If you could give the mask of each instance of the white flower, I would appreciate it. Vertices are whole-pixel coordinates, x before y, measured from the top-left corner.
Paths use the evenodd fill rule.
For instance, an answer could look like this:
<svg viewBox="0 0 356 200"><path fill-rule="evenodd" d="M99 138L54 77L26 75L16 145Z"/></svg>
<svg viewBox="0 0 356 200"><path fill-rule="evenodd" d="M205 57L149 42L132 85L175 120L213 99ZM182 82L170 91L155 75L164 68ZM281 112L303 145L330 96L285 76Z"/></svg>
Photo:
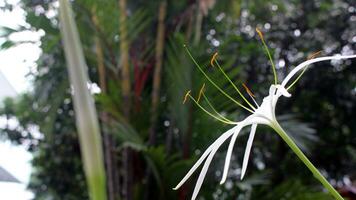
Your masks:
<svg viewBox="0 0 356 200"><path fill-rule="evenodd" d="M251 125L251 129L244 155L241 173L241 180L244 176L247 168L250 153L253 141L257 126L259 124L267 125L273 128L278 123L275 114L275 110L278 99L282 96L287 97L291 97L291 94L287 91L286 86L291 79L300 71L305 69L308 65L327 60L356 58L356 55L344 56L336 55L338 56L321 57L308 60L300 64L290 72L282 82L281 84L274 84L270 86L269 95L264 98L262 104L257 106L257 108L252 107L252 114L247 117L243 120L238 122L233 122L228 120L229 124L234 124L235 126L225 132L208 147L198 160L174 189L179 189L204 161L204 164L197 180L191 200L195 200L201 187L210 164L215 154L219 148L227 139L231 138L227 153L226 155L224 168L222 178L220 184L224 183L227 177L231 156L236 139L242 128ZM188 95L197 103L190 95L190 92ZM224 121L228 119L220 119ZM215 54L213 58L216 58Z"/></svg>

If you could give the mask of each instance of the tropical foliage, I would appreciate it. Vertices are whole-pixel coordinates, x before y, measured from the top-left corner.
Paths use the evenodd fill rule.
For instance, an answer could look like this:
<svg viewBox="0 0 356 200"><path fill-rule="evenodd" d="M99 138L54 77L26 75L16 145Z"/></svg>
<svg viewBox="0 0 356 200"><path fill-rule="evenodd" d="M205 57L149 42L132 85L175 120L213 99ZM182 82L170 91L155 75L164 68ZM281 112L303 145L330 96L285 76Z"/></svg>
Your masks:
<svg viewBox="0 0 356 200"><path fill-rule="evenodd" d="M195 58L214 81L231 95L236 96L234 89L217 69L210 65L211 56L217 51L220 64L229 76L248 98L242 84L246 84L256 97L257 101L261 102L273 80L271 66L255 31L256 26L263 31L266 42L272 50L273 59L277 67L277 75L282 79L296 64L306 60L313 52L322 51L321 55L346 54L356 53L356 8L353 0L253 1L233 0L141 1L111 0L105 1L78 0L71 2L87 64L91 91L95 98L103 140L107 182L108 199L181 199L190 199L194 182L187 183L178 191L172 190L198 157L219 135L230 127L212 119L189 101L182 105L184 94L190 89L195 97L205 82L206 86L205 93L218 111L232 119L243 119L248 113L237 107L206 81L182 47L186 44ZM42 53L30 75L33 86L32 90L14 99L6 99L0 110L1 116L6 117L8 124L0 130L1 136L17 144L26 146L33 154L33 171L29 187L35 194L35 199L88 199L88 193L81 158L70 87L63 47L63 42L59 31L58 0L21 0L20 5L25 10L27 26L14 29L2 27L2 37L6 39L1 48L10 48L16 44L9 35L26 30L46 32L41 39ZM280 123L313 162L338 189L351 185L356 179L356 125L354 121L356 117L356 60L338 62L326 62L315 65L309 69L291 92L294 98L280 100L277 111ZM226 152L223 147L215 157L199 195L205 199L330 199L322 187L279 137L268 128L260 126L255 139L248 169L244 180L240 181L241 165L248 132L243 132L235 147L227 182L218 187ZM11 9L10 3L1 9Z"/></svg>

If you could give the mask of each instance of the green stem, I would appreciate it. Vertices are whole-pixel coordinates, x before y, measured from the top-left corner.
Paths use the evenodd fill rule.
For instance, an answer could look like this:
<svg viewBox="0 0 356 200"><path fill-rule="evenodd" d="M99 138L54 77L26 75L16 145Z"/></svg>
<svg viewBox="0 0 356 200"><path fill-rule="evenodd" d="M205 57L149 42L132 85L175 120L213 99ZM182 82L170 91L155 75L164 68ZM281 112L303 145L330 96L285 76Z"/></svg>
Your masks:
<svg viewBox="0 0 356 200"><path fill-rule="evenodd" d="M310 161L299 148L288 135L279 124L280 123L276 122L272 126L274 129L279 135L288 145L299 158L308 168L313 174L315 178L321 182L323 186L327 189L334 198L338 200L344 200L343 198L333 187L319 171Z"/></svg>
<svg viewBox="0 0 356 200"><path fill-rule="evenodd" d="M263 38L263 36L261 39L265 50L271 63L274 77L274 84L277 84L278 83L278 79L276 71L276 68L274 63L270 52L268 47Z"/></svg>

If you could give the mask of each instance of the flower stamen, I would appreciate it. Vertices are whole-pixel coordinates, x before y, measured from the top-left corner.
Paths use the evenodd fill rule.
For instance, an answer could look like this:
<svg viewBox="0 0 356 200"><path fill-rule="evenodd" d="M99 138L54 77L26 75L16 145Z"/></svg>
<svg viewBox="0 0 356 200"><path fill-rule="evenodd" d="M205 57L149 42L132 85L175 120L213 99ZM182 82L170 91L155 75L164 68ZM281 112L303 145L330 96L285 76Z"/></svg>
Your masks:
<svg viewBox="0 0 356 200"><path fill-rule="evenodd" d="M308 68L310 66L306 66L294 81L288 86L287 90L289 90L293 85L297 83L304 73ZM313 53L307 57L307 60L309 60L313 59L322 53L322 50L321 49L320 51Z"/></svg>
<svg viewBox="0 0 356 200"><path fill-rule="evenodd" d="M318 51L312 54L307 57L307 60L313 59L320 55L322 52L322 50L321 50L319 51Z"/></svg>
<svg viewBox="0 0 356 200"><path fill-rule="evenodd" d="M252 92L246 85L247 84L242 83L242 85L250 97L254 102L257 107L259 107L259 106L255 99L255 96Z"/></svg>
<svg viewBox="0 0 356 200"><path fill-rule="evenodd" d="M210 61L211 66L215 67L214 66L214 63L216 60L217 55L218 57L218 52L217 52L215 53L214 53Z"/></svg>
<svg viewBox="0 0 356 200"><path fill-rule="evenodd" d="M213 55L213 56L216 66L218 66L218 67L221 72L233 87L244 101L254 110L256 110L256 108L248 101L237 87L232 81L222 68L218 61L217 62L216 56L218 55L217 53Z"/></svg>
<svg viewBox="0 0 356 200"><path fill-rule="evenodd" d="M192 90L188 90L185 95L184 98L183 103L184 105L187 100L189 95L190 95L191 91Z"/></svg>
<svg viewBox="0 0 356 200"><path fill-rule="evenodd" d="M199 92L198 99L197 97L197 102L199 102L204 91L205 87L205 83L204 82Z"/></svg>
<svg viewBox="0 0 356 200"><path fill-rule="evenodd" d="M192 55L186 45L184 45L184 47L189 56L192 60L193 62L202 74L206 77L208 81L224 95L239 106L252 113L254 112L254 111L241 104L241 103L237 101L229 95L222 89L206 74L202 68L197 62Z"/></svg>
<svg viewBox="0 0 356 200"><path fill-rule="evenodd" d="M192 97L190 93L187 93L187 95L200 109L215 119L226 124L233 124L233 125L237 124L237 123L227 119L223 117L222 119L220 116L217 116L213 114L207 110L201 105Z"/></svg>
<svg viewBox="0 0 356 200"><path fill-rule="evenodd" d="M235 124L236 123L228 119L217 111L208 99L204 93L204 91L202 94L205 100L209 106L213 111L215 113L222 119L228 122L233 123Z"/></svg>
<svg viewBox="0 0 356 200"><path fill-rule="evenodd" d="M272 66L273 73L274 77L274 84L277 84L278 83L278 79L276 71L276 68L272 58L271 54L267 45L265 42L263 35L263 34L256 26L256 31L258 34L263 44L265 50Z"/></svg>
<svg viewBox="0 0 356 200"><path fill-rule="evenodd" d="M247 84L242 83L243 86L246 91L249 95L249 96L254 97L256 96L251 92L251 90L245 85Z"/></svg>

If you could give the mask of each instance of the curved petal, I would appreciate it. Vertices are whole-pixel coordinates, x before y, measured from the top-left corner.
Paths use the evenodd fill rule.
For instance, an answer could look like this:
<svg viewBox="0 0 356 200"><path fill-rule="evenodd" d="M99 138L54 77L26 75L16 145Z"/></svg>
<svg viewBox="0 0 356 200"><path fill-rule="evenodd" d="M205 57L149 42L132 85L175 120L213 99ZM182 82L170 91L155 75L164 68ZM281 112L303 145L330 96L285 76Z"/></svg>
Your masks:
<svg viewBox="0 0 356 200"><path fill-rule="evenodd" d="M223 134L213 143L210 145L198 160L188 172L184 177L178 184L175 188L172 189L176 190L179 189L187 180L195 171L201 164L204 160L211 152L211 151L215 149L214 147L219 146L229 137L233 134L236 127L236 126L223 133Z"/></svg>
<svg viewBox="0 0 356 200"><path fill-rule="evenodd" d="M221 142L217 143L211 151L208 157L205 162L203 167L200 173L194 189L192 197L192 200L195 200L199 192L205 177L208 169L213 158L215 154L218 149L223 143L225 141L219 141Z"/></svg>
<svg viewBox="0 0 356 200"><path fill-rule="evenodd" d="M212 146L210 146L202 155L198 160L188 172L184 177L177 185L173 190L176 190L180 188L187 180L195 171L201 164L207 156L208 156L212 149Z"/></svg>
<svg viewBox="0 0 356 200"><path fill-rule="evenodd" d="M244 156L242 168L241 175L241 180L242 180L245 174L247 167L249 159L249 157L251 149L253 142L253 141L257 126L257 124L253 124L251 127L250 135L249 136L246 147Z"/></svg>
<svg viewBox="0 0 356 200"><path fill-rule="evenodd" d="M234 134L231 139L230 142L225 160L225 162L223 174L222 178L220 182L220 184L223 184L226 180L230 163L231 159L231 157L234 145L237 137L242 128L252 123L251 121L255 116L253 115L251 115L248 117L239 124L235 127L237 127Z"/></svg>
<svg viewBox="0 0 356 200"><path fill-rule="evenodd" d="M335 56L321 57L317 58L308 60L300 64L291 71L283 81L281 84L284 88L289 81L296 73L304 68L309 65L315 63L328 60L332 60L337 59L337 60L344 59L356 58L356 55L344 56L339 55Z"/></svg>

